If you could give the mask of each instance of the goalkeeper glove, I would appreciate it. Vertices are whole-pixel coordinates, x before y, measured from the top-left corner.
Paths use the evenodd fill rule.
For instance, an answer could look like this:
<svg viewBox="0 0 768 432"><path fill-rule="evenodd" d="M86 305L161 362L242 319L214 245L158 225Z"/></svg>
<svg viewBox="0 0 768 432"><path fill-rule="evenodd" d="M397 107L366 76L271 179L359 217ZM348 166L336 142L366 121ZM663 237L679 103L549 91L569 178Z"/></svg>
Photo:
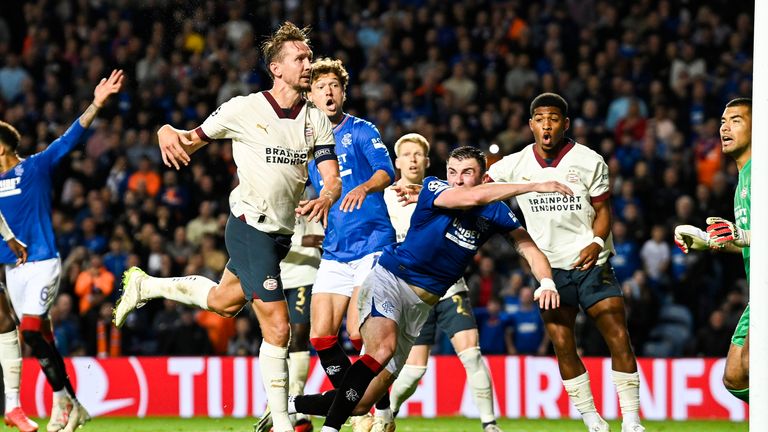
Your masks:
<svg viewBox="0 0 768 432"><path fill-rule="evenodd" d="M707 233L696 227L691 225L679 225L675 227L674 234L675 243L682 252L686 254L689 252L689 249L698 250L708 249L710 242Z"/></svg>
<svg viewBox="0 0 768 432"><path fill-rule="evenodd" d="M750 231L742 229L736 226L731 222L718 217L708 217L706 221L708 225L706 230L710 244L717 246L722 247L729 243L741 248L750 247Z"/></svg>

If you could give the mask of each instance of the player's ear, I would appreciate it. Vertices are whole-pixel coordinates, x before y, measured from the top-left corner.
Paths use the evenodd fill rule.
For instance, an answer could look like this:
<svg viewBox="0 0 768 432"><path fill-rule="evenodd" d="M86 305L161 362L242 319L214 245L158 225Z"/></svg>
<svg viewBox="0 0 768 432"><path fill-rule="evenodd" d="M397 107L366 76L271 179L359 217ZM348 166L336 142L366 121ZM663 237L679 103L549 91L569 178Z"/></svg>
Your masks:
<svg viewBox="0 0 768 432"><path fill-rule="evenodd" d="M431 160L427 154L426 159L426 167L429 168L431 164Z"/></svg>
<svg viewBox="0 0 768 432"><path fill-rule="evenodd" d="M570 126L570 118L566 116L564 126L564 131L565 131L569 130Z"/></svg>
<svg viewBox="0 0 768 432"><path fill-rule="evenodd" d="M394 161L395 169L396 167L399 171L401 169L399 161L399 159L397 156Z"/></svg>
<svg viewBox="0 0 768 432"><path fill-rule="evenodd" d="M271 62L269 65L269 69L273 76L275 77L279 77L282 75L281 70L280 64L276 62Z"/></svg>

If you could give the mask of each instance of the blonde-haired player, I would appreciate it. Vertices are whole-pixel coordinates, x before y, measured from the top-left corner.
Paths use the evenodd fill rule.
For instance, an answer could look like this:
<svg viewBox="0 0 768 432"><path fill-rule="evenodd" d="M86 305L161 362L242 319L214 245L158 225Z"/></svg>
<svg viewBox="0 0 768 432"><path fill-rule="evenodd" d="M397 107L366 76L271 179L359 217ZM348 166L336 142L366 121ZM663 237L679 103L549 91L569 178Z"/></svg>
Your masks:
<svg viewBox="0 0 768 432"><path fill-rule="evenodd" d="M232 98L220 106L195 130L179 130L165 124L157 133L164 163L177 169L190 162L190 155L214 139L232 139L234 158L240 183L230 194L230 214L225 231L225 240L230 259L218 283L202 276L191 276L180 278L152 278L136 267L129 269L123 276L123 293L115 309L115 324L121 326L130 312L152 298L167 298L232 317L250 302L258 319L264 339L260 349L259 363L270 410L274 417L274 432L293 432L293 427L287 413L288 383L288 344L290 336L289 315L281 281L279 263L288 253L297 213L308 215L308 219L326 221L329 209L339 197L341 188L331 126L325 114L305 101L303 95L310 87L312 53L306 31L287 21L262 45L263 56L274 84L270 90ZM317 199L300 201L308 176L307 165L314 159L325 183Z"/></svg>
<svg viewBox="0 0 768 432"><path fill-rule="evenodd" d="M396 414L400 407L415 391L421 378L425 374L431 346L435 343L436 331L437 326L447 334L467 373L467 379L480 414L480 421L485 432L497 432L501 430L497 425L494 410L493 388L490 374L483 360L479 346L479 335L469 299L467 286L463 278L450 288L431 311L429 316L411 350L404 367L393 384L390 397L391 405ZM395 164L402 174L396 185L422 184L429 162L429 142L421 134L410 133L401 137L395 144L396 159ZM404 240L410 226L410 222L415 206L402 206L393 188L385 191L385 198L392 223L395 228L399 243Z"/></svg>

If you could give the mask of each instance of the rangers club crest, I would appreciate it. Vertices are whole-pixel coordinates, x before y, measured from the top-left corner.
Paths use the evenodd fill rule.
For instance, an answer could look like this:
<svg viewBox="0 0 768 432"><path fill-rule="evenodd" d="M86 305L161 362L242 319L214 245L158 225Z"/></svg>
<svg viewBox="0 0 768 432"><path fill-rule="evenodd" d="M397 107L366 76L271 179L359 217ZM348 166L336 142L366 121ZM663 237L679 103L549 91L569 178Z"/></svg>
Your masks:
<svg viewBox="0 0 768 432"><path fill-rule="evenodd" d="M341 141L341 143L345 148L350 146L352 144L352 140L351 133L346 133L342 136Z"/></svg>
<svg viewBox="0 0 768 432"><path fill-rule="evenodd" d="M352 389L349 389L345 394L346 399L352 402L357 402L355 401L359 400L359 395L356 390Z"/></svg>
<svg viewBox="0 0 768 432"><path fill-rule="evenodd" d="M19 177L23 175L24 170L23 166L19 162L14 169L14 175Z"/></svg>

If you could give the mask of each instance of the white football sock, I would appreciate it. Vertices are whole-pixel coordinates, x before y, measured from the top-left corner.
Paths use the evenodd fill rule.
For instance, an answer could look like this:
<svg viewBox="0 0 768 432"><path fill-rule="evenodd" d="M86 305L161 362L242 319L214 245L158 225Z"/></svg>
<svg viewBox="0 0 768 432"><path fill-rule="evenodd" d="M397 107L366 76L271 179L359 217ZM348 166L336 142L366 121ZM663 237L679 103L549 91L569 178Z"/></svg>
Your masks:
<svg viewBox="0 0 768 432"><path fill-rule="evenodd" d="M304 388L308 374L310 361L310 351L300 351L298 352L290 352L288 362L288 374L289 378L288 391L290 395L304 395ZM300 419L309 419L310 416L303 414L295 414L290 416L292 422L295 426L296 421Z"/></svg>
<svg viewBox="0 0 768 432"><path fill-rule="evenodd" d="M204 310L208 310L207 298L210 290L217 286L217 283L205 277L196 275L194 276L167 278L157 278L149 276L141 282L141 295L142 299L164 298L176 301L187 305L196 306Z"/></svg>
<svg viewBox="0 0 768 432"><path fill-rule="evenodd" d="M415 391L420 380L427 370L426 366L416 366L406 364L402 369L392 386L390 397L390 402L391 408L395 411L399 411L401 404L405 402Z"/></svg>
<svg viewBox="0 0 768 432"><path fill-rule="evenodd" d="M324 425L321 430L320 432L339 432L337 429L327 426Z"/></svg>
<svg viewBox="0 0 768 432"><path fill-rule="evenodd" d="M493 411L493 391L489 372L481 354L480 347L471 347L457 354L466 370L467 380L472 390L475 402L480 413L480 419L482 423L492 422L496 419Z"/></svg>
<svg viewBox="0 0 768 432"><path fill-rule="evenodd" d="M583 374L568 380L563 380L564 387L571 401L582 416L584 424L588 427L600 422L602 419L597 412L591 390L588 371Z"/></svg>
<svg viewBox="0 0 768 432"><path fill-rule="evenodd" d="M2 367L5 396L5 414L19 406L19 394L22 360L20 347L17 330L15 329L9 332L0 334L0 367Z"/></svg>
<svg viewBox="0 0 768 432"><path fill-rule="evenodd" d="M261 345L259 357L259 364L263 383L265 387L269 407L272 415L274 432L292 432L293 428L287 412L288 382L287 348L275 346L263 341Z"/></svg>
<svg viewBox="0 0 768 432"><path fill-rule="evenodd" d="M640 403L639 392L639 376L638 372L628 373L612 370L612 380L616 388L622 414L622 421L626 424L640 424L639 407Z"/></svg>

